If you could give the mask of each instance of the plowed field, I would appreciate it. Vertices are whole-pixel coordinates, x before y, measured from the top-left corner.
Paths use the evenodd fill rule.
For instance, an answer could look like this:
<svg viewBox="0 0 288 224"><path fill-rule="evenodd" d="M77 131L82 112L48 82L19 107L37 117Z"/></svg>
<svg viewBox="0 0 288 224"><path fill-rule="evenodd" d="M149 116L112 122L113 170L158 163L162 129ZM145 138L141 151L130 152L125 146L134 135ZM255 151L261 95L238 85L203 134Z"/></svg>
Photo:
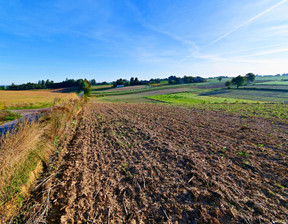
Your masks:
<svg viewBox="0 0 288 224"><path fill-rule="evenodd" d="M158 105L100 104L89 104L83 113L83 117L74 139L69 146L65 163L60 170L60 174L53 181L55 185L50 195L51 207L47 217L47 223L86 223L224 223L288 223L288 141L287 125L255 118L246 118L209 112Z"/></svg>

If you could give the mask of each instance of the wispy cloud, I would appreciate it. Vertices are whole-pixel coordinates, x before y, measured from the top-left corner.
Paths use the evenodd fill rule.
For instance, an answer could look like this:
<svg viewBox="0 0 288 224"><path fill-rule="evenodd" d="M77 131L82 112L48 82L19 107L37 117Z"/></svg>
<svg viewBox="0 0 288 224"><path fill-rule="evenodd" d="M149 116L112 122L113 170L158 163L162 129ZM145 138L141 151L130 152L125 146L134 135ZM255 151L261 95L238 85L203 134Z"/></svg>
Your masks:
<svg viewBox="0 0 288 224"><path fill-rule="evenodd" d="M260 17L266 14L271 11L275 8L287 2L288 0L283 0L281 1L269 8L260 13L252 18L241 24L235 28L226 33L215 40L211 42L207 45L204 47L208 47L218 42L224 38L228 36L241 28L251 23Z"/></svg>
<svg viewBox="0 0 288 224"><path fill-rule="evenodd" d="M179 42L184 45L188 45L188 46L193 48L198 49L198 46L192 41L184 38L172 32L170 32L166 29L161 28L151 24L145 19L140 11L130 0L125 0L126 3L135 14L138 18L139 22L143 25L142 26L149 30L154 32L160 34L167 36Z"/></svg>
<svg viewBox="0 0 288 224"><path fill-rule="evenodd" d="M239 58L244 58L257 56L261 56L273 54L280 53L288 52L288 47L285 48L281 47L277 49L268 50L254 53L240 56L236 57Z"/></svg>
<svg viewBox="0 0 288 224"><path fill-rule="evenodd" d="M283 0L281 1L267 9L258 14L245 22L236 27L223 35L211 42L209 44L202 48L195 48L192 54L189 55L183 58L175 64L177 65L182 63L189 59L194 57L199 58L200 52L201 50L209 47L215 44L226 37L235 32L241 28L246 26L259 18L264 15L271 11L277 7L287 2L288 0ZM280 30L283 27L279 27ZM201 57L201 58L205 59L202 57ZM261 55L263 54L258 54ZM221 59L222 61L222 58Z"/></svg>

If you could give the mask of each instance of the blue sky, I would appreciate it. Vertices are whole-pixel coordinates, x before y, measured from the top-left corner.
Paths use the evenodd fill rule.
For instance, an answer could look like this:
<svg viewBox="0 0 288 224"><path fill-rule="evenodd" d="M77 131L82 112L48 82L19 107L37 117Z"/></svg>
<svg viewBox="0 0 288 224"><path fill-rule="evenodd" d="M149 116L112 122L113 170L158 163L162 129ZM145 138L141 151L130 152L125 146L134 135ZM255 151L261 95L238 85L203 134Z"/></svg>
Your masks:
<svg viewBox="0 0 288 224"><path fill-rule="evenodd" d="M37 0L0 0L0 84L18 84L29 81L36 82L42 79L60 81L66 78L94 78L98 81L111 81L121 77L125 79L135 75L141 79L147 79L172 75L199 75L205 77L224 75L232 76L252 72L263 75L288 72L288 0L243 0L239 1L223 0L179 0L175 1L169 0L58 0L41 1Z"/></svg>

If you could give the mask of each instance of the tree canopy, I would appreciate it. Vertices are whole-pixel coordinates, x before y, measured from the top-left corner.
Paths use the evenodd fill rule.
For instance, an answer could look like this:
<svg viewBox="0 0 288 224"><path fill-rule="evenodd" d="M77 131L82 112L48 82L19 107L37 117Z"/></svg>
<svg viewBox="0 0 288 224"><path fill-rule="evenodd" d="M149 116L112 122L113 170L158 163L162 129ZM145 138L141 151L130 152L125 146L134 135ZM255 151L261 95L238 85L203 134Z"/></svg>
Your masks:
<svg viewBox="0 0 288 224"><path fill-rule="evenodd" d="M249 73L245 75L246 79L247 79L247 83L252 82L254 81L256 76L255 75L254 73Z"/></svg>
<svg viewBox="0 0 288 224"><path fill-rule="evenodd" d="M237 86L238 89L240 87L238 86L243 86L244 85L246 81L246 77L240 76L241 75L238 76L233 78L231 81L232 84Z"/></svg>

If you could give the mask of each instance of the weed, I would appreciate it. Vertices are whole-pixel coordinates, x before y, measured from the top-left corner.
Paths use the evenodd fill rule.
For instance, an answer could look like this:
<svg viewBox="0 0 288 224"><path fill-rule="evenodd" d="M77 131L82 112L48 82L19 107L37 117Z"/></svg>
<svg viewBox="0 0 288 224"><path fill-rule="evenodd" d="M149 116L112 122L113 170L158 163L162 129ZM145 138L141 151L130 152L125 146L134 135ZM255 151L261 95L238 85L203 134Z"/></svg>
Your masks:
<svg viewBox="0 0 288 224"><path fill-rule="evenodd" d="M238 151L238 155L240 156L244 156L249 157L249 154L246 152Z"/></svg>
<svg viewBox="0 0 288 224"><path fill-rule="evenodd" d="M275 193L271 191L269 191L269 195L270 193L271 195L275 196Z"/></svg>
<svg viewBox="0 0 288 224"><path fill-rule="evenodd" d="M59 143L59 136L56 136L54 139L53 143L55 147L58 147Z"/></svg>
<svg viewBox="0 0 288 224"><path fill-rule="evenodd" d="M243 165L246 166L244 165L251 166L252 166L251 162L247 160L243 160Z"/></svg>
<svg viewBox="0 0 288 224"><path fill-rule="evenodd" d="M282 189L286 188L280 184L278 184L277 187L281 189Z"/></svg>

